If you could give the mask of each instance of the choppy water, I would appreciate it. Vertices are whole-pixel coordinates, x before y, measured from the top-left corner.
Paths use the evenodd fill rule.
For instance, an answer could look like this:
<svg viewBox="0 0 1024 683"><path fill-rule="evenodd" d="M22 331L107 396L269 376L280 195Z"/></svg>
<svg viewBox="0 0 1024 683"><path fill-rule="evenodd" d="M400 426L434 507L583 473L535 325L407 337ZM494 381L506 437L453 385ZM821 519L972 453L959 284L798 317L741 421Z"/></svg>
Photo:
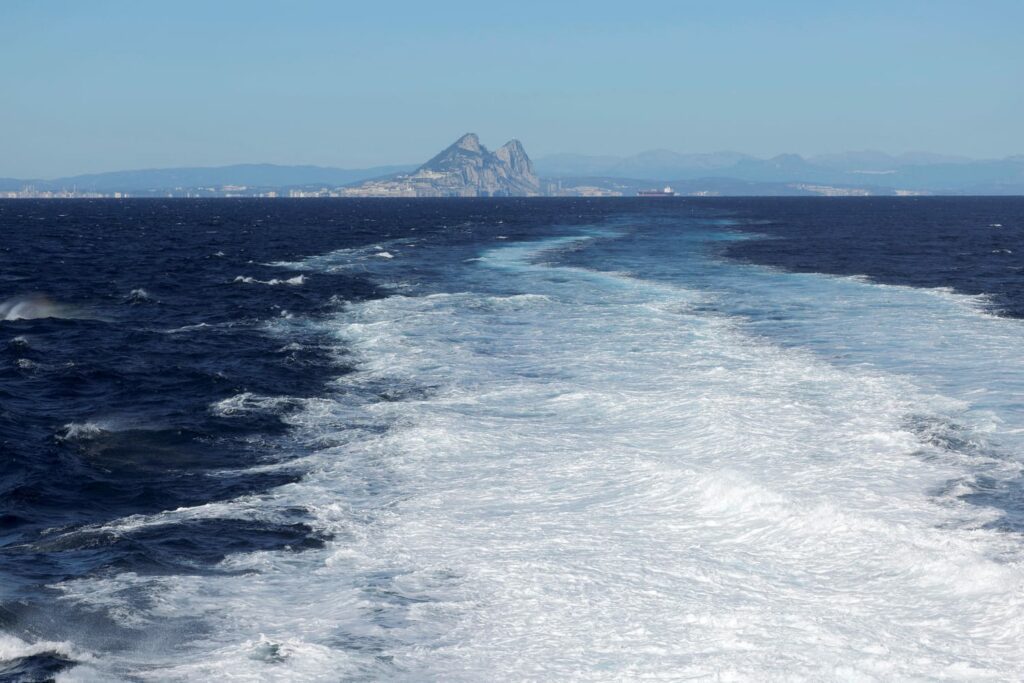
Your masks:
<svg viewBox="0 0 1024 683"><path fill-rule="evenodd" d="M27 680L340 680L907 679L1019 679L1024 673L1024 532L1023 199L776 200L100 201L0 202L0 677Z"/></svg>

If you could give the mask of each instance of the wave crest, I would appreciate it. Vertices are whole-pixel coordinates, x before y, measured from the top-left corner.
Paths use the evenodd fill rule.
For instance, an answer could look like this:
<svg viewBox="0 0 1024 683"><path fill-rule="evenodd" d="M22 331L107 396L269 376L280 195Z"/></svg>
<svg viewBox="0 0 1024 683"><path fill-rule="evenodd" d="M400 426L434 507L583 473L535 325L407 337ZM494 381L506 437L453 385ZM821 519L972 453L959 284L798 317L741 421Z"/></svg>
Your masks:
<svg viewBox="0 0 1024 683"><path fill-rule="evenodd" d="M55 303L43 295L34 294L11 297L0 303L0 321L11 321L50 318L71 318L80 317L75 310L67 306Z"/></svg>

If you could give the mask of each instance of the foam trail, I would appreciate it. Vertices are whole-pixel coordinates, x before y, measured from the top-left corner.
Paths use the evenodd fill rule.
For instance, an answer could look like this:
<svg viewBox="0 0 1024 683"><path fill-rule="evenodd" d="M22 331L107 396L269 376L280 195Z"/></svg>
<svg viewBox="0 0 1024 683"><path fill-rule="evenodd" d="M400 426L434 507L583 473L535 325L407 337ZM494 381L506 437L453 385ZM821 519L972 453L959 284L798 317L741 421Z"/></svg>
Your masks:
<svg viewBox="0 0 1024 683"><path fill-rule="evenodd" d="M245 500L245 510L309 509L316 529L334 539L324 550L301 553L263 552L228 557L223 575L150 577L126 574L61 583L64 599L105 611L142 630L200 615L204 626L187 644L125 653L120 670L151 680L215 679L315 680L365 677L410 680L717 678L727 680L822 679L1016 679L1024 675L1024 575L1017 537L987 528L999 511L932 494L950 481L972 476L974 464L957 452L927 446L907 422L907 415L949 416L964 405L905 377L861 364L833 364L815 353L754 336L738 317L706 314L719 294L555 265L544 250L572 247L580 240L563 239L497 248L466 267L465 292L416 297L398 296L347 306L333 322L339 339L351 346L360 371L337 380L335 400L308 401L283 417L307 443L336 440L303 460L305 480ZM278 400L242 395L211 408L224 413L278 408ZM368 399L384 386L402 394L395 400ZM139 594L151 596L146 610L136 605ZM515 294L492 295L495 283Z"/></svg>
<svg viewBox="0 0 1024 683"><path fill-rule="evenodd" d="M1001 443L1005 453L1024 452L1024 440L1015 435L1024 425L1019 396L1024 395L1024 373L1016 371L1024 349L1021 321L990 315L987 297L958 294L944 288L923 289L873 283L865 278L782 272L765 267L745 266L708 259L706 245L738 238L734 233L696 232L673 242L689 242L670 256L676 270L673 277L716 293L711 308L744 321L743 331L807 349L831 363L846 366L870 365L894 374L912 376L916 385L962 402L961 410L954 411L975 438ZM662 254L673 247L657 242ZM627 261L626 268L637 264Z"/></svg>

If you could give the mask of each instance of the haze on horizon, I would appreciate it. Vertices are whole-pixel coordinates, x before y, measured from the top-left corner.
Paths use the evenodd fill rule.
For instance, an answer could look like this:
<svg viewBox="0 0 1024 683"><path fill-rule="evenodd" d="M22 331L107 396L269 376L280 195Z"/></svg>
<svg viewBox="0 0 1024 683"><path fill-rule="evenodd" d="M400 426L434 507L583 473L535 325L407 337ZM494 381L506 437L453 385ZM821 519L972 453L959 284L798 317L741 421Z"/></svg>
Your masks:
<svg viewBox="0 0 1024 683"><path fill-rule="evenodd" d="M1017 34L1024 23L1024 2L1000 0L972 4L950 1L816 3L810 0L697 2L520 2L499 7L467 2L394 2L377 6L309 0L293 4L266 0L156 3L7 0L0 9L0 60L6 65L0 121L0 177L43 178L125 169L253 163L310 164L352 168L423 161L464 131L476 131L488 146L519 137L534 157L563 153L626 155L657 147L683 152L735 151L766 157L781 153L811 154L867 149L896 153L916 150L989 159L1024 153L1024 50Z"/></svg>

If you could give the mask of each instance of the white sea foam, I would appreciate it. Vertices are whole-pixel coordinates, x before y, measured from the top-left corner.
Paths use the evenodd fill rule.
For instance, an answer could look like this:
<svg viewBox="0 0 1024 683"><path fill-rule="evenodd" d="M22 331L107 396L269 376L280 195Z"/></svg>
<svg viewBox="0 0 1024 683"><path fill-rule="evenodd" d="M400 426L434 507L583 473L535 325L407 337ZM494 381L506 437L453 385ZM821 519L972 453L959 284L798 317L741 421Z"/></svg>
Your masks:
<svg viewBox="0 0 1024 683"><path fill-rule="evenodd" d="M196 331L214 327L214 326L204 322L188 325L176 328L165 330L165 333L170 334L177 334Z"/></svg>
<svg viewBox="0 0 1024 683"><path fill-rule="evenodd" d="M82 422L72 422L64 425L57 431L57 439L62 440L87 440L96 438L105 434L130 431L148 431L162 428L158 423L141 421L137 418L114 415Z"/></svg>
<svg viewBox="0 0 1024 683"><path fill-rule="evenodd" d="M300 286L306 283L306 278L303 274L286 279L282 279L274 278L266 281L257 279L249 276L237 276L234 280L235 283L253 284L263 284L273 286L281 285Z"/></svg>
<svg viewBox="0 0 1024 683"><path fill-rule="evenodd" d="M109 430L108 425L92 422L84 422L82 423L69 423L64 425L59 432L59 438L63 440L82 440L94 438Z"/></svg>
<svg viewBox="0 0 1024 683"><path fill-rule="evenodd" d="M359 247L339 249L299 261L284 261L269 263L268 265L296 270L336 272L342 272L372 267L375 260L380 259L386 261L391 260L400 255L403 250L417 247L420 242L406 238L390 240L376 244Z"/></svg>
<svg viewBox="0 0 1024 683"><path fill-rule="evenodd" d="M172 514L232 515L307 507L315 528L335 538L325 549L302 553L262 552L228 557L222 576L104 576L58 584L66 599L99 608L140 629L200 614L208 626L183 652L144 648L125 654L120 665L148 679L333 680L362 677L414 680L618 680L708 678L723 680L1019 679L1024 673L1024 579L1018 538L986 528L999 512L936 493L951 481L968 482L978 467L970 456L931 443L908 425L908 416L926 416L938 434L971 407L965 399L866 363L829 363L818 351L779 347L737 318L706 314L722 294L549 265L530 265L539 248L569 245L565 240L506 246L471 266L481 282L497 278L522 294L501 297L472 291L419 297L395 296L348 306L334 320L336 334L351 347L360 372L337 379L338 399L304 403L286 417L303 440L342 439L304 459L305 479L258 496ZM908 290L879 314L949 332L950 324L971 313ZM885 291L865 283L834 281L851 299L831 309L816 302L832 327L869 338L856 297ZM213 410L278 410L280 399L242 394ZM353 402L376 387L401 387L411 392L404 400ZM913 318L905 307L927 301L946 318ZM900 330L876 329L876 343ZM139 594L151 596L147 610L137 608Z"/></svg>
<svg viewBox="0 0 1024 683"><path fill-rule="evenodd" d="M244 392L215 403L211 406L210 411L217 416L226 417L248 413L265 413L278 414L302 403L302 399L290 397L272 397L256 395L250 392Z"/></svg>

